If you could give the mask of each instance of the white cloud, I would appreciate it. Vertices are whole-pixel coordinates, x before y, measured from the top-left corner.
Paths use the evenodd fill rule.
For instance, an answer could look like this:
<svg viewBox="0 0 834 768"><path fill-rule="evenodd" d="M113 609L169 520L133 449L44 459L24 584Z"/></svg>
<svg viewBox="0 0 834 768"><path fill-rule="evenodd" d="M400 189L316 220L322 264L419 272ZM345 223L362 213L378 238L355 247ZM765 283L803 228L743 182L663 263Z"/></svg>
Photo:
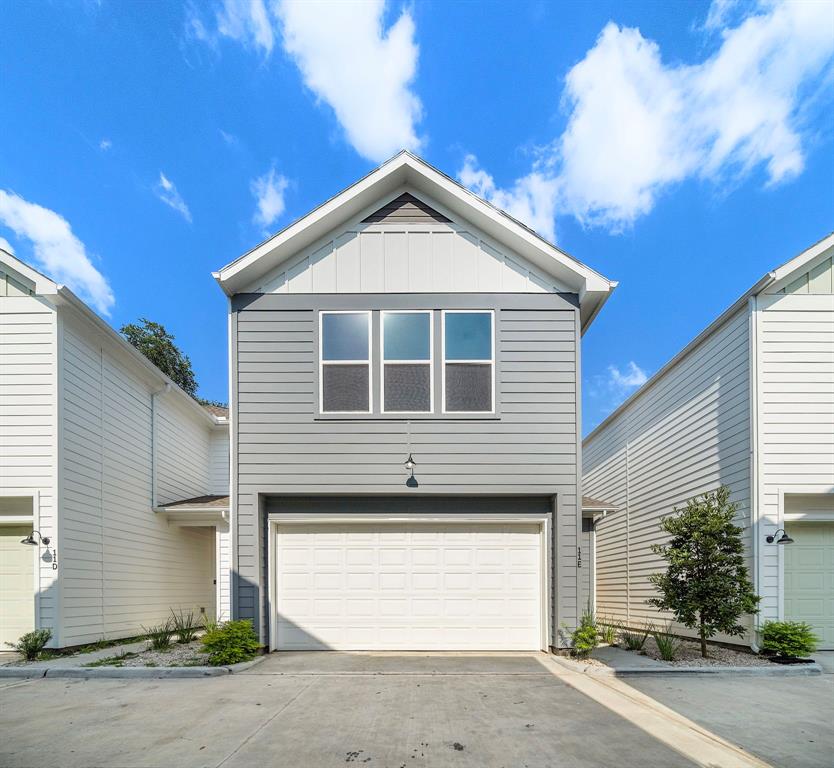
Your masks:
<svg viewBox="0 0 834 768"><path fill-rule="evenodd" d="M643 385L648 379L647 375L634 361L630 361L622 372L617 366L611 365L608 368L608 380L609 388L615 392L620 393L624 395Z"/></svg>
<svg viewBox="0 0 834 768"><path fill-rule="evenodd" d="M492 176L479 167L477 158L470 154L465 157L464 164L459 173L460 182L470 188L478 195L538 232L552 242L555 238L556 181L540 171L534 171L527 176L517 180L511 189L505 190L497 187Z"/></svg>
<svg viewBox="0 0 834 768"><path fill-rule="evenodd" d="M283 47L299 67L306 86L319 98L331 106L350 143L360 155L376 163L386 159L401 149L419 150L422 143L416 128L422 113L421 103L411 86L416 74L419 49L415 41L415 24L410 12L406 9L388 29L383 28L384 0L349 1L328 3L317 0L284 0L275 3L274 9L282 23Z"/></svg>
<svg viewBox="0 0 834 768"><path fill-rule="evenodd" d="M4 250L11 255L15 255L15 250L9 241L2 237L0 237L0 249Z"/></svg>
<svg viewBox="0 0 834 768"><path fill-rule="evenodd" d="M263 0L223 0L222 5L218 11L216 17L218 31L222 36L228 37L269 55L273 49L274 37L271 19ZM201 22L200 27L195 29L199 38L198 28L202 28L202 35L207 35Z"/></svg>
<svg viewBox="0 0 834 768"><path fill-rule="evenodd" d="M99 149L106 152L112 148L112 141L104 137L99 143Z"/></svg>
<svg viewBox="0 0 834 768"><path fill-rule="evenodd" d="M216 49L219 37L227 37L267 56L272 52L276 35L280 35L283 49L298 67L305 85L317 98L331 107L349 142L361 156L379 163L402 149L419 150L423 143L416 128L422 117L422 105L413 88L419 54L414 20L410 10L404 9L388 28L383 25L387 0L270 0L268 5L262 0L223 0L215 15L213 28L205 20L198 5L188 5L186 13L186 35Z"/></svg>
<svg viewBox="0 0 834 768"><path fill-rule="evenodd" d="M68 286L102 313L108 316L115 299L108 281L93 265L82 242L74 234L69 223L56 212L28 201L12 192L0 190L0 223L14 232L16 236L31 241L33 248L33 256L37 266L53 279Z"/></svg>
<svg viewBox="0 0 834 768"><path fill-rule="evenodd" d="M187 221L191 224L192 218L190 210L175 186L175 184L168 179L163 172L160 172L159 182L154 186L154 192L159 199L174 210L178 212Z"/></svg>
<svg viewBox="0 0 834 768"><path fill-rule="evenodd" d="M253 220L264 227L270 227L285 210L285 204L284 195L289 183L286 177L277 173L274 167L267 173L251 182L251 191L256 200L256 211Z"/></svg>
<svg viewBox="0 0 834 768"><path fill-rule="evenodd" d="M239 140L235 135L225 131L223 129L219 129L220 136L226 144L231 147L237 146L239 144Z"/></svg>
<svg viewBox="0 0 834 768"><path fill-rule="evenodd" d="M569 115L565 131L544 149L530 172L506 191L493 186L490 199L507 201L523 208L524 199L530 198L527 222L546 235L553 230L541 221L549 208L561 215L572 215L583 224L619 231L652 210L659 195L671 185L692 178L718 183L730 178L742 179L760 166L765 169L769 186L791 179L804 169L802 116L808 105L805 92L834 56L834 17L826 3L761 0L736 27L722 29L719 48L698 65L665 64L659 46L636 30L609 23L584 58L567 73L562 101ZM707 23L714 25L740 10L737 2L720 2L711 8ZM534 183L539 193L534 199L524 190ZM472 177L466 160L459 177Z"/></svg>

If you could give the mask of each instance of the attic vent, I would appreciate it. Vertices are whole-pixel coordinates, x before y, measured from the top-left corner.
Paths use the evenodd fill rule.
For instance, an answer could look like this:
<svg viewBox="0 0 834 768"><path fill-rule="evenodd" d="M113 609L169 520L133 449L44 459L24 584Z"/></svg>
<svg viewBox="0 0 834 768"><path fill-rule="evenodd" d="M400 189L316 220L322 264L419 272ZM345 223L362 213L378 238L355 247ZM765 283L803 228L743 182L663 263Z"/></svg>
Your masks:
<svg viewBox="0 0 834 768"><path fill-rule="evenodd" d="M425 222L436 222L451 223L449 219L438 212L409 193L404 193L379 209L365 219L361 223L402 223Z"/></svg>

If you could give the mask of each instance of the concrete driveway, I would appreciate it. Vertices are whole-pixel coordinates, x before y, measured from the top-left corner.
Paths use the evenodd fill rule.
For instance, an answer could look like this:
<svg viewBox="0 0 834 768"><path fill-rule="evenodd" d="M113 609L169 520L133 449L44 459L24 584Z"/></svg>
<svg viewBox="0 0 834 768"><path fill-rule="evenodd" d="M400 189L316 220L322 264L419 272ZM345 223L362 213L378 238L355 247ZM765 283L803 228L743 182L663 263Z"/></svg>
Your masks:
<svg viewBox="0 0 834 768"><path fill-rule="evenodd" d="M247 673L216 678L152 680L90 680L44 679L0 682L0 765L7 767L142 766L308 766L313 768L351 764L394 768L520 766L602 766L660 768L711 764L762 768L763 763L669 711L618 680L600 683L541 654L435 656L308 653L273 655Z"/></svg>

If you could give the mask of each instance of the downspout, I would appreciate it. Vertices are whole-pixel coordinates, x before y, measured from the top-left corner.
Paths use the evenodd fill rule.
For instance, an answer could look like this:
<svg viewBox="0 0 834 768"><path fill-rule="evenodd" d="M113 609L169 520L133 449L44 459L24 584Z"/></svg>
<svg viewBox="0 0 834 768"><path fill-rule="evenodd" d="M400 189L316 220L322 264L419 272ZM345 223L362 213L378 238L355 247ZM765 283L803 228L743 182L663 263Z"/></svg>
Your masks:
<svg viewBox="0 0 834 768"><path fill-rule="evenodd" d="M171 389L170 383L166 382L161 389L151 392L151 405L150 409L151 427L151 507L154 512L162 511L158 508L157 498L157 451L156 428L156 399L158 395L170 393Z"/></svg>
<svg viewBox="0 0 834 768"><path fill-rule="evenodd" d="M749 385L750 407L749 411L750 425L749 433L750 487L750 520L752 544L753 572L753 584L755 594L759 594L761 581L760 574L760 549L759 502L759 480L757 444L758 440L758 332L757 295L752 295L749 300L750 368L750 381ZM756 620L754 616L751 643L751 650L758 652L758 633L755 626Z"/></svg>

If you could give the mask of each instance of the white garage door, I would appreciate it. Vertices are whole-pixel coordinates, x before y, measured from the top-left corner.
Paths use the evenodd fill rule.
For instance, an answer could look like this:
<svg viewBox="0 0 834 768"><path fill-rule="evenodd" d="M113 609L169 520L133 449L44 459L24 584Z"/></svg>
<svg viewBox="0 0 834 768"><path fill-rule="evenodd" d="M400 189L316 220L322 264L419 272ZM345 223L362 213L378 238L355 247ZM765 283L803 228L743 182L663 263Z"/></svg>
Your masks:
<svg viewBox="0 0 834 768"><path fill-rule="evenodd" d="M331 524L279 525L276 534L275 557L276 639L279 650L537 650L542 647L542 595L541 536L538 524Z"/></svg>
<svg viewBox="0 0 834 768"><path fill-rule="evenodd" d="M834 522L800 522L787 524L786 529L795 542L785 545L785 619L808 622L812 627L819 640L819 647L823 650L834 650Z"/></svg>
<svg viewBox="0 0 834 768"><path fill-rule="evenodd" d="M12 643L34 628L34 558L32 546L21 545L20 540L32 532L32 525L24 526L1 525L0 530L0 651L9 651L7 643Z"/></svg>

